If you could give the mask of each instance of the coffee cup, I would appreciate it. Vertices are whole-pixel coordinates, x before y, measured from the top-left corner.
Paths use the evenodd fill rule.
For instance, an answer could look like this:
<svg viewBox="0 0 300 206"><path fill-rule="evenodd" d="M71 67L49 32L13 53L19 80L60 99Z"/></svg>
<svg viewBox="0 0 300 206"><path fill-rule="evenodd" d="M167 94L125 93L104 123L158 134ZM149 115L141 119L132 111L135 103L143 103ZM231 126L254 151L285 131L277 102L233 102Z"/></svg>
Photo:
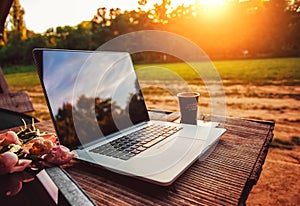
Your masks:
<svg viewBox="0 0 300 206"><path fill-rule="evenodd" d="M197 125L198 107L198 99L200 95L200 93L194 92L182 92L177 94L178 99L179 103L180 110L181 116L181 123Z"/></svg>

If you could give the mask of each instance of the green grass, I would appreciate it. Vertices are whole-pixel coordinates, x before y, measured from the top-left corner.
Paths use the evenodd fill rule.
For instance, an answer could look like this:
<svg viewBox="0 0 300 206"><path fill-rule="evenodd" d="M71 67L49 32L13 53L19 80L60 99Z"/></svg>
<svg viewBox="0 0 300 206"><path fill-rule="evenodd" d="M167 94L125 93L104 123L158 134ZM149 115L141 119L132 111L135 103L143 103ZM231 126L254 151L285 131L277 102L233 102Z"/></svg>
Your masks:
<svg viewBox="0 0 300 206"><path fill-rule="evenodd" d="M9 86L13 88L14 87L21 88L24 90L29 90L34 86L40 85L40 82L37 74L38 73L30 71L32 72L19 73L7 74L6 73L5 78Z"/></svg>
<svg viewBox="0 0 300 206"><path fill-rule="evenodd" d="M188 81L196 81L196 83L201 83L201 79L211 79L215 76L220 76L224 84L244 84L267 85L275 84L280 85L300 85L300 58L279 58L275 59L242 60L220 61L216 61L212 63L191 63L192 66L185 63L152 64L135 65L139 79L146 80L174 80L182 78ZM10 87L21 87L26 88L40 84L37 76L35 67L32 65L27 66L16 66L4 68L5 77Z"/></svg>
<svg viewBox="0 0 300 206"><path fill-rule="evenodd" d="M31 72L36 72L36 67L33 65L27 65L23 66L21 65L14 65L16 66L4 67L3 69L3 73L6 74L24 73Z"/></svg>
<svg viewBox="0 0 300 206"><path fill-rule="evenodd" d="M135 65L140 79L167 80L172 80L180 77L187 80L211 79L215 75L219 75L222 80L227 80L233 84L240 83L245 84L268 85L272 84L289 85L300 85L300 58L279 58L275 59L242 60L220 61L216 61L212 64L206 63L192 63L192 67L185 63L154 64L149 64Z"/></svg>
<svg viewBox="0 0 300 206"><path fill-rule="evenodd" d="M264 59L252 60L230 61L223 61L215 62L215 66L217 67L219 72L223 79L232 80L236 80L240 79L243 83L266 84L273 84L275 83L291 85L300 84L300 58L280 58L276 59Z"/></svg>

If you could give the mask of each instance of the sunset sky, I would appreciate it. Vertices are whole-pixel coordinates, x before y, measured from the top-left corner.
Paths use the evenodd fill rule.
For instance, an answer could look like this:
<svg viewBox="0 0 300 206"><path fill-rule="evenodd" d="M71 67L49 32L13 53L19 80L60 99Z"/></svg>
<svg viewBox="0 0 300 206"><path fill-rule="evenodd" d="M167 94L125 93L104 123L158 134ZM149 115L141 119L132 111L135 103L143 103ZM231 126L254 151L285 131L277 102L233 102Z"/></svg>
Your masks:
<svg viewBox="0 0 300 206"><path fill-rule="evenodd" d="M104 7L111 8L115 8L119 7L122 11L127 10L132 10L138 8L138 0L71 0L53 0L49 1L41 0L20 0L21 5L25 11L24 20L25 18L26 27L30 30L41 33L46 31L48 28L67 25L74 26L86 20L91 20L96 12L97 8ZM186 5L194 4L197 0L172 0L172 6L176 8L179 4L180 6L183 2ZM198 0L199 4L204 4L208 6L213 4L222 5L224 2L224 0ZM156 3L160 3L162 0L148 0L148 7L152 7Z"/></svg>

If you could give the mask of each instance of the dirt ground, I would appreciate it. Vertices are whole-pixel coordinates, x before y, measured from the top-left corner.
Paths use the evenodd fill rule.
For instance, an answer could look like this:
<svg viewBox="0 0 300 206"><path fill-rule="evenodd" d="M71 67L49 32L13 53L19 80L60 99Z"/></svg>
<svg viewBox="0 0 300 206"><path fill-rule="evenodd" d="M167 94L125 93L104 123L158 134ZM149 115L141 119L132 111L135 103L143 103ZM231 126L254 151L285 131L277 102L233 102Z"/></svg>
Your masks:
<svg viewBox="0 0 300 206"><path fill-rule="evenodd" d="M247 200L247 205L284 205L293 206L300 205L300 148L299 143L292 141L300 138L300 87L294 86L283 86L279 85L265 86L245 85L231 84L227 82L222 89L218 87L209 93L205 86L191 85L192 90L201 92L201 96L199 100L199 110L203 113L211 113L211 98L222 98L222 90L225 91L226 108L226 115L229 116L275 121L274 135L273 139L280 140L270 148L259 181L253 188ZM148 108L162 109L174 111L178 111L177 99L174 93L182 89L176 83L164 82L147 82L145 81L141 83ZM38 98L42 95L40 88L30 92L29 93L36 109L36 116L48 117L46 104Z"/></svg>

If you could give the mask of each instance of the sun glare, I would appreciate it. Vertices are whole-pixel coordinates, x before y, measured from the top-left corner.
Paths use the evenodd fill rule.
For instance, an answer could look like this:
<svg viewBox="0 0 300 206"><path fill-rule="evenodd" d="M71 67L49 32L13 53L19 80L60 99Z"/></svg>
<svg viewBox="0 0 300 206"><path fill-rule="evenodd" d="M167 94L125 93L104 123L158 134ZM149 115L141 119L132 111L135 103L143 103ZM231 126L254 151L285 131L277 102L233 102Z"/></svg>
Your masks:
<svg viewBox="0 0 300 206"><path fill-rule="evenodd" d="M215 19L219 18L224 15L225 9L225 0L198 0L198 5L201 6L202 11L204 11L207 17L212 18L210 19Z"/></svg>
<svg viewBox="0 0 300 206"><path fill-rule="evenodd" d="M171 5L177 6L182 4L189 5L193 4L195 5L197 4L202 5L213 6L217 5L221 5L225 4L224 0L171 0ZM148 2L151 4L156 3L161 3L161 0L149 0Z"/></svg>
<svg viewBox="0 0 300 206"><path fill-rule="evenodd" d="M200 4L208 6L220 6L225 4L224 0L199 0L199 4Z"/></svg>
<svg viewBox="0 0 300 206"><path fill-rule="evenodd" d="M171 4L174 5L178 6L182 4L187 5L195 4L195 0L183 0L185 1L181 0L171 0Z"/></svg>
<svg viewBox="0 0 300 206"><path fill-rule="evenodd" d="M195 2L198 0L194 1L196 0L171 0L170 3L171 1L171 6L174 7L176 7L183 4L186 6L188 5L195 4ZM163 2L160 0L149 0L147 1L149 5L159 4Z"/></svg>

